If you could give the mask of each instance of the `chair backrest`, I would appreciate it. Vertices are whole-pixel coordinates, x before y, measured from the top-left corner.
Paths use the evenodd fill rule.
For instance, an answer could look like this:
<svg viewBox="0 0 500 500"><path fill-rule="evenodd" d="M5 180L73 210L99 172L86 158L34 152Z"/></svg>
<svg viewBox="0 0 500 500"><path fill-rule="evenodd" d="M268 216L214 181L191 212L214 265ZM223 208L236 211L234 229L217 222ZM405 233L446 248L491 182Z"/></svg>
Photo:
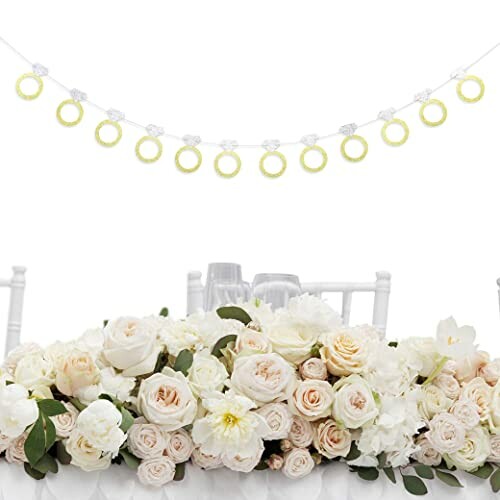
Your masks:
<svg viewBox="0 0 500 500"><path fill-rule="evenodd" d="M7 280L0 279L0 287L6 287L10 289L10 301L8 315L7 331L4 355L6 356L11 350L19 345L20 341L25 285L25 276L26 268L19 266L14 266L12 269L13 273L11 278Z"/></svg>
<svg viewBox="0 0 500 500"><path fill-rule="evenodd" d="M498 292L499 298L499 308L500 306L500 277L497 281L497 284L499 288Z"/></svg>

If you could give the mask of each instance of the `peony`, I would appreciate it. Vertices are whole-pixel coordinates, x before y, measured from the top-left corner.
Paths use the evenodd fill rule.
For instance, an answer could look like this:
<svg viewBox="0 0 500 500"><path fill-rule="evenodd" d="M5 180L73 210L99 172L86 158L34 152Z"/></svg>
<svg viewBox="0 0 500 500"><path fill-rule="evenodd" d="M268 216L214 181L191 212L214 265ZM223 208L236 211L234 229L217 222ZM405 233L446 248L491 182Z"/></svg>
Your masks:
<svg viewBox="0 0 500 500"><path fill-rule="evenodd" d="M442 459L441 455L431 444L425 434L421 434L416 441L416 445L418 446L418 450L413 454L413 458L418 462L424 465L431 466L437 466L441 463Z"/></svg>
<svg viewBox="0 0 500 500"><path fill-rule="evenodd" d="M440 413L433 417L429 424L429 431L426 435L429 442L434 448L437 451L442 454L447 454L455 452L459 450L464 446L465 440L465 435L466 431L463 425L457 417L449 413Z"/></svg>
<svg viewBox="0 0 500 500"><path fill-rule="evenodd" d="M173 480L175 473L175 465L170 458L163 456L147 459L142 461L137 470L138 479L143 484L147 486L161 487Z"/></svg>
<svg viewBox="0 0 500 500"><path fill-rule="evenodd" d="M37 404L35 400L29 398L29 394L26 388L18 384L9 384L11 385L0 384L0 433L10 438L18 438L25 430L29 426L37 420L39 413Z"/></svg>
<svg viewBox="0 0 500 500"><path fill-rule="evenodd" d="M261 442L258 447L251 456L242 455L223 455L222 460L224 466L234 471L239 472L248 473L252 471L259 463L261 459L262 455L264 451L264 446L262 442Z"/></svg>
<svg viewBox="0 0 500 500"><path fill-rule="evenodd" d="M470 382L474 378L480 376L479 374L482 368L486 366L490 362L489 355L483 351L477 351L457 361L456 364L455 376L459 382L463 383Z"/></svg>
<svg viewBox="0 0 500 500"><path fill-rule="evenodd" d="M43 357L42 353L34 353L22 357L17 363L14 375L14 382L24 386L28 389L32 389L37 386L45 386L49 387L54 384L55 378L54 368L51 362Z"/></svg>
<svg viewBox="0 0 500 500"><path fill-rule="evenodd" d="M15 464L22 464L29 461L28 460L25 453L24 446L29 433L25 432L18 437L12 440L7 448L5 453L5 457L8 463Z"/></svg>
<svg viewBox="0 0 500 500"><path fill-rule="evenodd" d="M187 378L191 389L195 396L200 397L204 392L221 391L223 388L228 377L227 371L225 367L215 356L211 355L209 349L205 349L195 353L193 357L193 363L189 369Z"/></svg>
<svg viewBox="0 0 500 500"><path fill-rule="evenodd" d="M141 459L147 459L160 456L163 454L167 443L163 431L158 425L149 423L135 423L129 428L127 438L127 444L129 449L132 454Z"/></svg>
<svg viewBox="0 0 500 500"><path fill-rule="evenodd" d="M248 354L259 354L270 353L272 349L269 339L263 333L250 329L245 329L239 333L235 342L234 351L237 354L243 353Z"/></svg>
<svg viewBox="0 0 500 500"><path fill-rule="evenodd" d="M490 409L493 395L493 390L481 377L476 377L462 387L461 399L465 399L471 401L477 405L481 421L482 422L486 422L490 413Z"/></svg>
<svg viewBox="0 0 500 500"><path fill-rule="evenodd" d="M136 379L133 377L126 377L119 373L112 367L108 367L101 370L101 388L102 392L111 396L123 402L127 402L131 400L131 396L130 395L136 384Z"/></svg>
<svg viewBox="0 0 500 500"><path fill-rule="evenodd" d="M321 359L317 358L310 358L301 364L299 368L299 372L302 378L305 379L326 380L328 375L327 369L325 363Z"/></svg>
<svg viewBox="0 0 500 500"><path fill-rule="evenodd" d="M113 404L109 401L101 399L93 402L79 414L76 424L79 432L91 446L103 452L107 452L111 453L113 457L117 455L120 447L127 437L120 428L122 421L122 415Z"/></svg>
<svg viewBox="0 0 500 500"><path fill-rule="evenodd" d="M494 463L499 464L500 462L500 435L492 435L494 436L490 436L490 455L486 461Z"/></svg>
<svg viewBox="0 0 500 500"><path fill-rule="evenodd" d="M438 324L436 336L436 346L437 350L441 356L452 359L462 359L475 353L476 349L474 342L476 334L474 328L467 326L458 327L454 318L450 318L443 320Z"/></svg>
<svg viewBox="0 0 500 500"><path fill-rule="evenodd" d="M76 427L71 433L69 437L65 442L66 451L71 457L71 464L76 466L87 472L107 469L111 465L112 453L106 453L92 446Z"/></svg>
<svg viewBox="0 0 500 500"><path fill-rule="evenodd" d="M256 410L266 421L271 431L263 436L263 440L274 440L287 438L292 426L293 417L287 405L283 403L271 403L261 407L260 409Z"/></svg>
<svg viewBox="0 0 500 500"><path fill-rule="evenodd" d="M300 448L296 448L285 454L282 471L288 478L295 479L301 478L306 476L313 470L315 463L310 453L307 449Z"/></svg>
<svg viewBox="0 0 500 500"><path fill-rule="evenodd" d="M320 341L323 345L320 350L321 358L326 364L328 371L332 374L338 376L347 376L353 373L360 373L365 371L373 345L379 342L379 334L375 328L366 325L355 327L339 327L332 331L321 336Z"/></svg>
<svg viewBox="0 0 500 500"><path fill-rule="evenodd" d="M340 429L334 419L328 419L315 425L314 441L314 445L318 452L330 459L337 457L346 457L350 450L351 446L351 433L346 429Z"/></svg>
<svg viewBox="0 0 500 500"><path fill-rule="evenodd" d="M422 398L420 402L419 408L422 415L426 420L432 419L435 415L448 410L452 403L452 402L438 386L432 385L428 385L423 388L422 394Z"/></svg>
<svg viewBox="0 0 500 500"><path fill-rule="evenodd" d="M309 380L297 382L296 387L288 401L289 406L293 414L298 415L306 420L313 421L329 416L331 413L333 401L333 390L331 385L327 381Z"/></svg>
<svg viewBox="0 0 500 500"><path fill-rule="evenodd" d="M230 381L230 387L238 393L251 399L258 405L286 400L292 390L294 382L294 370L285 360L275 353L269 354L262 354L238 357L235 361L232 375Z"/></svg>
<svg viewBox="0 0 500 500"><path fill-rule="evenodd" d="M203 469L208 470L217 469L223 466L222 460L220 456L215 456L206 454L201 452L199 448L195 448L191 456L191 459L194 464Z"/></svg>
<svg viewBox="0 0 500 500"><path fill-rule="evenodd" d="M12 376L14 376L17 366L18 362L26 356L33 354L43 354L43 349L36 343L24 343L11 350L7 355L4 361L3 366L6 372Z"/></svg>
<svg viewBox="0 0 500 500"><path fill-rule="evenodd" d="M186 377L180 372L176 372L169 368L165 368L162 373L157 373L142 381L137 398L137 406L139 411L151 422L162 426L168 431L172 431L193 423L197 409L196 401L190 389Z"/></svg>
<svg viewBox="0 0 500 500"><path fill-rule="evenodd" d="M294 414L291 427L288 438L293 446L300 448L306 448L312 444L313 440L313 428L312 424L308 421Z"/></svg>
<svg viewBox="0 0 500 500"><path fill-rule="evenodd" d="M350 376L339 380L333 387L334 394L333 413L334 418L348 428L352 429L356 429L374 420L378 413L377 406L371 389L367 382L358 375L350 375Z"/></svg>
<svg viewBox="0 0 500 500"><path fill-rule="evenodd" d="M496 359L480 367L478 371L478 376L482 377L490 386L495 386L500 378L500 359Z"/></svg>
<svg viewBox="0 0 500 500"><path fill-rule="evenodd" d="M99 383L100 379L100 373L91 355L87 352L81 351L77 349L71 349L70 351L63 353L61 357L56 365L56 385L59 391L66 396L74 396L79 390Z"/></svg>
<svg viewBox="0 0 500 500"><path fill-rule="evenodd" d="M157 332L154 324L147 318L141 319L130 317L122 317L108 323L104 330L105 337L103 348L103 357L114 367L123 371L122 375L128 377L141 375L149 373L153 371L159 354L161 350L161 346L157 338Z"/></svg>
<svg viewBox="0 0 500 500"><path fill-rule="evenodd" d="M71 433L76 426L77 418L79 414L78 410L70 403L63 402L62 404L66 407L67 411L66 413L60 414L53 417L50 417L55 427L56 431L56 435L61 438L68 438Z"/></svg>
<svg viewBox="0 0 500 500"><path fill-rule="evenodd" d="M288 301L287 308L287 313L290 317L309 324L319 333L326 332L342 324L342 319L339 314L335 311L322 299L310 294L304 294L300 296L293 297Z"/></svg>
<svg viewBox="0 0 500 500"><path fill-rule="evenodd" d="M480 422L479 407L473 402L466 399L460 399L452 405L449 411L453 415L460 421L466 430L469 430L477 426Z"/></svg>
<svg viewBox="0 0 500 500"><path fill-rule="evenodd" d="M188 432L183 429L178 430L168 434L165 449L163 454L167 456L176 464L186 462L190 457L194 449L194 445L191 437Z"/></svg>
<svg viewBox="0 0 500 500"><path fill-rule="evenodd" d="M476 470L486 462L490 453L490 442L488 433L483 427L477 427L466 432L465 441L461 448L446 455L445 458L447 464L457 467L457 469L472 472Z"/></svg>
<svg viewBox="0 0 500 500"><path fill-rule="evenodd" d="M460 384L454 376L445 373L441 373L435 377L432 382L433 384L441 389L446 397L452 400L456 400L459 396L461 391Z"/></svg>
<svg viewBox="0 0 500 500"><path fill-rule="evenodd" d="M229 390L225 393L215 393L209 397L202 400L203 407L207 410L206 416L195 421L193 425L192 438L202 453L214 456L221 456L223 461L235 457L244 458L256 456L262 447L262 437L271 432L264 418L256 412L250 411L255 408L254 402Z"/></svg>

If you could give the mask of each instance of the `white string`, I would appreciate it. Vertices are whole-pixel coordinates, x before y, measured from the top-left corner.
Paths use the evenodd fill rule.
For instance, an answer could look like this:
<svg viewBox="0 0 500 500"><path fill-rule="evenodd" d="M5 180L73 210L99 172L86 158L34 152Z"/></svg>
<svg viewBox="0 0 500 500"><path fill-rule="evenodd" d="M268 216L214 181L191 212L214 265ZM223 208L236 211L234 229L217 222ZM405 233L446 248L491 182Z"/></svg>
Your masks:
<svg viewBox="0 0 500 500"><path fill-rule="evenodd" d="M475 60L468 65L463 67L463 71L467 71L480 62L500 46L500 42L498 42ZM31 66L33 66L33 62L31 61L2 37L0 35L0 41L15 54L21 59ZM433 94L440 90L454 80L453 76L449 78L436 87L430 90L429 95ZM63 90L69 93L71 89L58 80L47 74L48 79ZM134 127L141 129L146 130L147 126L131 120L124 118L122 122ZM85 103L104 113L109 109L87 99ZM318 136L318 141L323 141L337 136L344 135L338 131L322 136ZM253 149L262 148L262 144L238 144L237 148ZM414 100L395 109L396 114L419 102ZM369 126L379 121L378 117L358 125L357 128L360 129ZM181 136L169 133L165 133L161 136L171 139L184 142ZM281 142L279 147L293 146L302 144L301 140L296 141ZM220 147L222 143L201 141L200 145L211 147Z"/></svg>

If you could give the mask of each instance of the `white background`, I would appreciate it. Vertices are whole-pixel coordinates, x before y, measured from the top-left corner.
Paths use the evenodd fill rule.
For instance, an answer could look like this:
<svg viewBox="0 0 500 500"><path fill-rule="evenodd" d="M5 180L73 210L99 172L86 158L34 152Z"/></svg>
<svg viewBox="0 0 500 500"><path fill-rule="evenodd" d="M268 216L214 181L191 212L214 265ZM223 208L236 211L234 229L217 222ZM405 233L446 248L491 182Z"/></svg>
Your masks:
<svg viewBox="0 0 500 500"><path fill-rule="evenodd" d="M141 131L126 127L122 142L110 151L97 145L93 137L95 125L105 117L87 107L82 124L67 130L55 120L55 108L67 96L48 82L40 99L27 103L16 96L13 83L30 68L0 45L0 273L8 277L11 263L29 267L23 339L68 339L108 318L123 314L146 315L168 305L177 317L185 311L185 273L214 261L240 261L249 281L255 272L293 272L305 280L371 280L376 270L387 269L394 273L388 336L432 335L438 320L453 313L460 323L475 324L483 348L500 348L500 327L495 279L500 276L498 119L500 106L500 49L473 70L486 81L485 100L473 105L458 101L453 84L438 93L450 112L445 125L434 130L421 125L416 105L400 115L410 126L410 141L400 148L390 148L380 140L380 123L361 131L371 145L367 159L360 164L349 164L340 158L338 138L324 143L331 160L322 174L306 174L297 163L300 148L283 148L290 162L285 176L275 181L263 178L256 167L261 151L242 151L243 169L237 179L225 180L215 176L211 162L218 150L203 148L204 165L195 175L184 175L176 171L172 160L179 143L165 140L162 160L150 166L137 162L133 150ZM442 83L455 68L469 63L499 40L497 1L378 1L274 0L92 1L82 2L27 0L1 3L0 34L32 59L49 67L52 75L71 87L82 89L97 103L125 111L127 117L142 123L158 123L174 134L199 134L206 140L236 139L243 143L277 138L286 141L311 133L327 134L345 123L368 121L384 108L405 104L419 91Z"/></svg>

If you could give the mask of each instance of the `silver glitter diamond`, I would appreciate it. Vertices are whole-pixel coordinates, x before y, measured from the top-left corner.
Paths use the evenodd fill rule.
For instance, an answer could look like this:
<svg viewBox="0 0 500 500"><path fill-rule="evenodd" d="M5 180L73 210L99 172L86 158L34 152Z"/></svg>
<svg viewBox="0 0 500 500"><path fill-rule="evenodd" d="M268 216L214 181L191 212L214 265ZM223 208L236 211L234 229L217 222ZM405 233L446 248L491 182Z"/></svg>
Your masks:
<svg viewBox="0 0 500 500"><path fill-rule="evenodd" d="M87 94L77 89L72 89L70 92L70 94L73 100L77 102L83 101L87 100Z"/></svg>
<svg viewBox="0 0 500 500"><path fill-rule="evenodd" d="M386 121L392 120L396 111L395 108L391 107L391 108L386 109L379 112L378 117L380 119Z"/></svg>
<svg viewBox="0 0 500 500"><path fill-rule="evenodd" d="M279 148L281 144L279 140L266 140L262 143L262 147L268 151L271 152L275 151Z"/></svg>
<svg viewBox="0 0 500 500"><path fill-rule="evenodd" d="M344 135L347 136L352 136L356 131L358 127L357 126L355 123L350 123L352 124L347 124L340 127L339 132Z"/></svg>
<svg viewBox="0 0 500 500"><path fill-rule="evenodd" d="M184 135L182 139L186 145L193 147L195 147L199 145L201 141L201 139L199 136L195 136L187 134L185 135Z"/></svg>
<svg viewBox="0 0 500 500"><path fill-rule="evenodd" d="M454 79L461 80L462 80L466 77L467 73L467 71L462 66L451 73L450 77Z"/></svg>
<svg viewBox="0 0 500 500"><path fill-rule="evenodd" d="M108 118L113 121L117 122L121 121L125 119L125 114L122 112L118 110L112 108L107 111Z"/></svg>
<svg viewBox="0 0 500 500"><path fill-rule="evenodd" d="M33 73L38 76L40 77L44 77L48 75L48 68L39 63L34 63L32 66Z"/></svg>
<svg viewBox="0 0 500 500"><path fill-rule="evenodd" d="M309 147L314 146L319 139L319 136L316 134L308 134L310 135L306 135L301 138L301 142L305 145Z"/></svg>
<svg viewBox="0 0 500 500"><path fill-rule="evenodd" d="M238 146L238 142L235 140L223 140L220 144L220 146L223 150L227 151L231 151L237 148Z"/></svg>
<svg viewBox="0 0 500 500"><path fill-rule="evenodd" d="M158 137L164 135L164 131L163 127L157 126L153 124L151 124L146 127L147 134L153 137Z"/></svg>
<svg viewBox="0 0 500 500"><path fill-rule="evenodd" d="M415 102L419 102L424 103L428 102L432 93L432 89L428 88L423 91L416 94L415 93L414 100Z"/></svg>

